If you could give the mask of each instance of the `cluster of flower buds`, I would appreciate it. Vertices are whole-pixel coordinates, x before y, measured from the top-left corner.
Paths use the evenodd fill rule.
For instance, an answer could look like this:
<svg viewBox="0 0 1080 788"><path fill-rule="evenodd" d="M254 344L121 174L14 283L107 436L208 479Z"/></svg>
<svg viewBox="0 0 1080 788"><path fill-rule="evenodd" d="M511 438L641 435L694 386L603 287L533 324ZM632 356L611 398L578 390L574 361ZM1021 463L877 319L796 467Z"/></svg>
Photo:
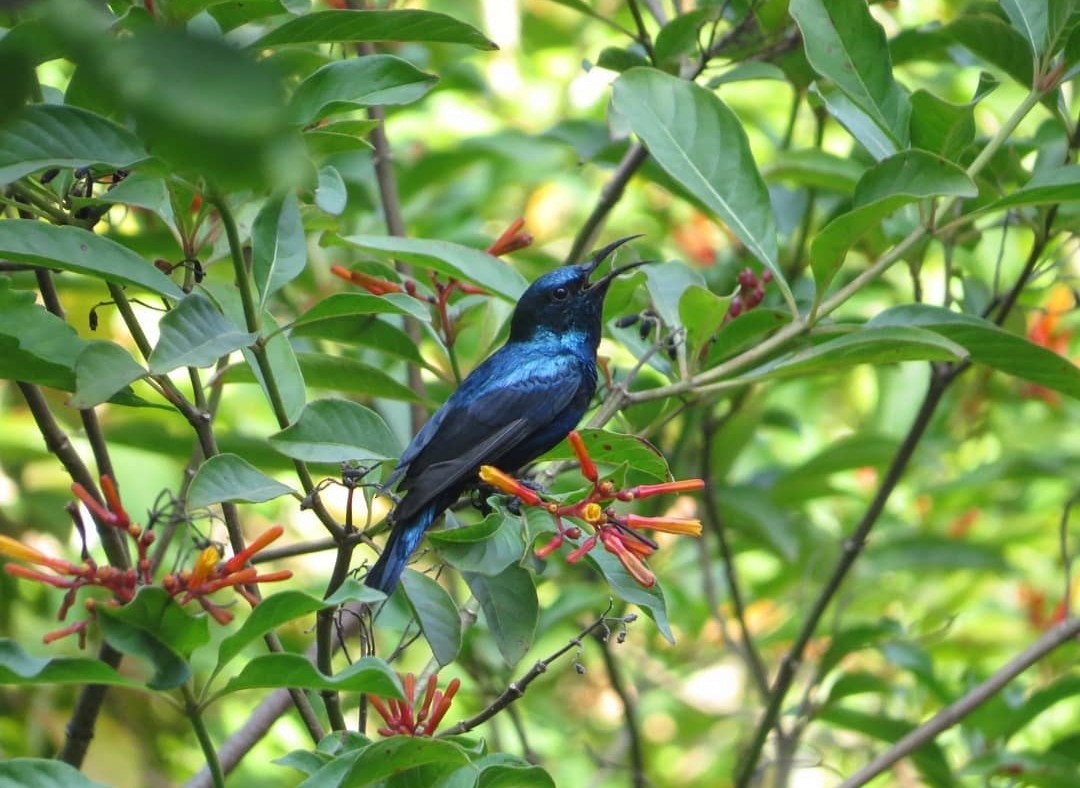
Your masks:
<svg viewBox="0 0 1080 788"><path fill-rule="evenodd" d="M547 502L535 491L520 481L492 466L481 466L480 479L501 492L515 496L525 506L542 507L554 518L557 533L549 542L535 551L538 557L545 558L558 549L569 539L577 545L566 557L568 563L577 562L599 543L617 558L636 582L647 588L655 585L656 577L643 561L659 547L641 529L680 535L700 536L702 527L698 519L665 516L655 517L632 514L619 514L613 506L615 502L627 502L649 498L660 494L693 492L704 488L703 479L693 479L638 486L620 490L609 480L600 480L596 462L591 458L579 433L572 431L567 438L579 462L582 476L591 483L592 489L581 500L571 503ZM564 524L566 519L577 520L592 532L584 540L581 526Z"/></svg>
<svg viewBox="0 0 1080 788"><path fill-rule="evenodd" d="M456 292L477 295L487 295L486 290L453 277L443 281L433 272L429 273L433 295L420 294L415 280L405 279L400 283L359 271L350 270L341 265L335 265L331 267L332 273L378 296L394 293L402 293L435 306L438 315L440 327L447 346L452 345L455 337L453 324L449 316L449 299ZM488 254L498 257L526 247L532 244L533 236L523 231L524 219L518 218L485 250Z"/></svg>
<svg viewBox="0 0 1080 788"><path fill-rule="evenodd" d="M418 697L416 679L414 673L400 674L405 695L405 699L383 699L376 696L369 696L370 703L386 723L377 730L379 734L385 736L401 735L414 736L432 736L448 710L460 686L460 679L454 678L443 692L437 689L437 676L433 674L429 676L423 697Z"/></svg>
<svg viewBox="0 0 1080 788"><path fill-rule="evenodd" d="M49 570L52 574L17 563L6 563L3 569L10 575L66 590L57 616L60 621L65 621L81 589L95 587L104 589L111 594L108 605L121 606L130 602L141 587L154 585L149 549L154 541L154 533L132 522L123 506L114 479L103 474L100 481L105 504L100 502L79 483L72 484L72 491L101 524L115 529L126 535L135 548L135 565L126 569L96 564L87 551L85 528L77 507L68 507L83 543L82 564L51 556L9 537L0 535L0 555ZM282 535L283 528L275 526L262 534L245 549L223 563L218 547L210 546L201 551L192 569L164 575L158 584L181 604L196 600L218 623L227 624L234 615L208 597L216 592L230 586L254 606L257 600L245 586L288 579L292 574L288 570L259 574L255 568L245 566L255 554ZM72 634L78 634L81 648L84 644L89 618L47 634L43 640L48 643ZM85 607L90 617L94 615L97 601L87 598Z"/></svg>
<svg viewBox="0 0 1080 788"><path fill-rule="evenodd" d="M749 268L744 268L739 274L737 278L739 289L729 306L726 319L731 320L759 305L765 297L765 285L772 281L773 277L771 270L765 268L760 278Z"/></svg>

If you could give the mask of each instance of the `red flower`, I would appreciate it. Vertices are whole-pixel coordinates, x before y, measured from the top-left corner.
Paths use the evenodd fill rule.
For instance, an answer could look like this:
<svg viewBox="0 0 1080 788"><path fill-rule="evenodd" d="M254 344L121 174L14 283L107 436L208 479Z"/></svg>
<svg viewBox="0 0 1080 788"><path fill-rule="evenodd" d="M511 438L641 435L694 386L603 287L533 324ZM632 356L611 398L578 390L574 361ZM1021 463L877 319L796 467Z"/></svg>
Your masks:
<svg viewBox="0 0 1080 788"><path fill-rule="evenodd" d="M386 724L378 729L379 734L385 736L401 735L414 736L432 736L451 705L453 698L460 686L460 679L454 678L443 692L437 689L437 676L433 674L429 676L423 698L417 698L416 676L411 672L401 676L405 696L404 700L394 699L383 699L373 695L369 697L371 704L382 718Z"/></svg>

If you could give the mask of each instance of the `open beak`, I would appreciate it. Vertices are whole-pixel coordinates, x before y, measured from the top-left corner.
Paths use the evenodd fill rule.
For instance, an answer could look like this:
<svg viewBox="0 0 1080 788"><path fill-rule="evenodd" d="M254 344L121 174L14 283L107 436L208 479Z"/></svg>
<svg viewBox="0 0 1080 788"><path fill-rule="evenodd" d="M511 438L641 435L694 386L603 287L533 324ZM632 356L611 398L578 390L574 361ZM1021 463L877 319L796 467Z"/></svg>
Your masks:
<svg viewBox="0 0 1080 788"><path fill-rule="evenodd" d="M588 291L594 291L598 294L603 294L614 278L625 272L649 263L657 262L653 260L641 260L613 269L588 286ZM620 246L642 236L638 234L619 239L609 244L598 251L588 265L590 274L598 268L600 264Z"/></svg>

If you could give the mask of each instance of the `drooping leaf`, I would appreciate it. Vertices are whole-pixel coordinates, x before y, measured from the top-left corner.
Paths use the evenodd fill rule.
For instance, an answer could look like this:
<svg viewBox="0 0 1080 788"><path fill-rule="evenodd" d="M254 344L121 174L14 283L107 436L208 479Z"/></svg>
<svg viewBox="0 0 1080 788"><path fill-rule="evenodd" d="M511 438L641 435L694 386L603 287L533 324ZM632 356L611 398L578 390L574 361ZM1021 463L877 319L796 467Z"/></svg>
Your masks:
<svg viewBox="0 0 1080 788"><path fill-rule="evenodd" d="M950 161L958 162L961 156L975 138L974 104L959 105L948 102L925 90L919 90L911 95L912 110L911 121L911 146L934 153Z"/></svg>
<svg viewBox="0 0 1080 788"><path fill-rule="evenodd" d="M418 41L462 44L483 50L495 50L497 46L474 27L444 14L425 10L402 9L398 10L333 10L313 12L290 20L265 35L251 45L257 50L280 45L312 43L404 41Z"/></svg>
<svg viewBox="0 0 1080 788"><path fill-rule="evenodd" d="M248 645L281 626L302 617L306 617L328 606L328 603L302 592L287 590L266 597L260 601L245 619L238 630L224 639L220 644L214 674L218 673Z"/></svg>
<svg viewBox="0 0 1080 788"><path fill-rule="evenodd" d="M331 677L324 675L305 657L296 653L279 652L257 656L245 664L240 673L229 680L219 694L224 695L247 689L288 687L311 690L328 690L374 694L384 697L402 698L403 694L397 674L382 660L374 657L363 657Z"/></svg>
<svg viewBox="0 0 1080 788"><path fill-rule="evenodd" d="M0 276L0 379L17 380L70 391L75 387L74 365L79 355L88 345L71 326L36 303L33 292L12 289L10 279ZM12 219L0 222L1 227Z"/></svg>
<svg viewBox="0 0 1080 788"><path fill-rule="evenodd" d="M50 167L77 168L100 164L120 169L130 167L146 159L149 155L133 133L105 118L77 107L46 104L33 104L24 107L13 117L0 126L0 184L10 183L24 176Z"/></svg>
<svg viewBox="0 0 1080 788"><path fill-rule="evenodd" d="M136 689L146 689L144 685L121 674L99 659L80 657L59 657L51 658L35 657L25 652L19 644L3 637L0 641L0 685L47 684L97 684L121 686Z"/></svg>
<svg viewBox="0 0 1080 788"><path fill-rule="evenodd" d="M380 460L399 456L401 448L384 421L377 413L357 403L340 399L329 398L312 401L306 406L297 421L289 427L269 437L272 446L286 456L310 462L336 463L351 460Z"/></svg>
<svg viewBox="0 0 1080 788"><path fill-rule="evenodd" d="M363 57L335 61L315 71L298 86L292 98L289 109L292 120L298 123L311 123L336 112L374 105L399 105L414 102L431 90L438 78L434 75L421 71L407 61L391 55L370 55Z"/></svg>
<svg viewBox="0 0 1080 788"><path fill-rule="evenodd" d="M1033 58L1027 40L1011 26L996 15L989 13L970 13L960 15L941 30L948 38L965 47L982 60L1002 70L1026 88L1033 85Z"/></svg>
<svg viewBox="0 0 1080 788"><path fill-rule="evenodd" d="M355 788L375 784L383 784L387 778L397 774L404 779L411 773L423 767L435 767L434 776L439 776L468 763L469 758L460 746L451 741L444 739L410 736L397 736L372 743L358 754L340 784L345 788ZM429 779L422 784L444 784L430 779L434 775L429 774Z"/></svg>
<svg viewBox="0 0 1080 788"><path fill-rule="evenodd" d="M295 196L290 193L267 201L256 217L252 229L252 275L263 305L271 295L302 273L307 262L307 241Z"/></svg>
<svg viewBox="0 0 1080 788"><path fill-rule="evenodd" d="M659 583L650 588L644 588L629 574L616 557L598 545L586 555L586 560L600 572L615 595L627 602L638 606L654 623L661 634L670 643L674 645L675 641L668 619L665 597Z"/></svg>
<svg viewBox="0 0 1080 788"><path fill-rule="evenodd" d="M1035 174L1026 184L987 206L983 210L988 213L1018 207L1073 202L1080 200L1080 165L1073 164L1059 167L1048 168Z"/></svg>
<svg viewBox="0 0 1080 788"><path fill-rule="evenodd" d="M452 598L438 583L425 575L407 568L402 576L401 581L406 598L415 615L423 634L440 666L450 664L457 656L461 647L462 636L460 616Z"/></svg>
<svg viewBox="0 0 1080 788"><path fill-rule="evenodd" d="M613 107L624 117L661 167L722 220L756 258L773 271L779 287L790 296L790 292L778 263L776 225L766 187L754 161L745 132L737 116L713 93L695 84L653 69L635 68L623 73L613 86Z"/></svg>
<svg viewBox="0 0 1080 788"><path fill-rule="evenodd" d="M74 367L75 379L75 392L69 402L72 407L81 408L93 407L108 400L131 383L145 376L148 372L125 350L113 342L89 342L76 358Z"/></svg>
<svg viewBox="0 0 1080 788"><path fill-rule="evenodd" d="M519 566L511 565L495 576L467 572L463 575L470 589L479 602L489 629L504 660L510 666L516 665L531 648L535 634L539 613L539 605L534 582L531 574Z"/></svg>
<svg viewBox="0 0 1080 788"><path fill-rule="evenodd" d="M869 114L846 94L830 84L823 84L815 81L809 88L809 103L815 109L823 109L841 125L876 161L881 161L897 154L902 148Z"/></svg>
<svg viewBox="0 0 1080 788"><path fill-rule="evenodd" d="M127 248L107 238L74 226L59 226L31 220L17 219L6 219L0 223L0 256L9 260L84 274L119 284L133 285L170 298L181 299L184 295L182 290L149 262Z"/></svg>
<svg viewBox="0 0 1080 788"><path fill-rule="evenodd" d="M149 358L150 370L156 374L165 373L183 366L206 367L213 365L221 357L255 342L255 335L241 330L220 311L210 299L200 293L195 292L188 295L163 317L159 324L159 340Z"/></svg>
<svg viewBox="0 0 1080 788"><path fill-rule="evenodd" d="M273 378L285 417L291 422L297 419L307 401L306 384L295 352L289 339L284 333L274 332L265 341L265 359ZM248 367L263 390L268 402L273 404L274 398L264 376L263 368L251 347L243 347L242 352ZM276 319L267 311L263 317L264 332L277 327Z"/></svg>
<svg viewBox="0 0 1080 788"><path fill-rule="evenodd" d="M295 493L292 488L271 478L237 455L225 453L211 457L200 465L188 489L187 505L192 510L223 502L237 502L256 503Z"/></svg>
<svg viewBox="0 0 1080 788"><path fill-rule="evenodd" d="M289 327L293 330L319 323L333 321L360 315L385 314L395 314L408 315L420 320L431 321L430 313L415 298L402 294L391 294L379 296L362 293L336 293L322 300L294 321Z"/></svg>

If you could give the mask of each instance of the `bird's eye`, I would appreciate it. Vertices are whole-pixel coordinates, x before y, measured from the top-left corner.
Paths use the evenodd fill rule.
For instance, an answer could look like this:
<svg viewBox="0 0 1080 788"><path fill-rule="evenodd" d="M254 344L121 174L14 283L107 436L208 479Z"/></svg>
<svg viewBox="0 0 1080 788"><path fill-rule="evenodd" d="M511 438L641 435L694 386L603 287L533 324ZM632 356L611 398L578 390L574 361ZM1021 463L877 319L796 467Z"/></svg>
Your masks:
<svg viewBox="0 0 1080 788"><path fill-rule="evenodd" d="M567 298L569 294L568 288L564 287L558 287L553 291L552 295L555 300L563 300Z"/></svg>

